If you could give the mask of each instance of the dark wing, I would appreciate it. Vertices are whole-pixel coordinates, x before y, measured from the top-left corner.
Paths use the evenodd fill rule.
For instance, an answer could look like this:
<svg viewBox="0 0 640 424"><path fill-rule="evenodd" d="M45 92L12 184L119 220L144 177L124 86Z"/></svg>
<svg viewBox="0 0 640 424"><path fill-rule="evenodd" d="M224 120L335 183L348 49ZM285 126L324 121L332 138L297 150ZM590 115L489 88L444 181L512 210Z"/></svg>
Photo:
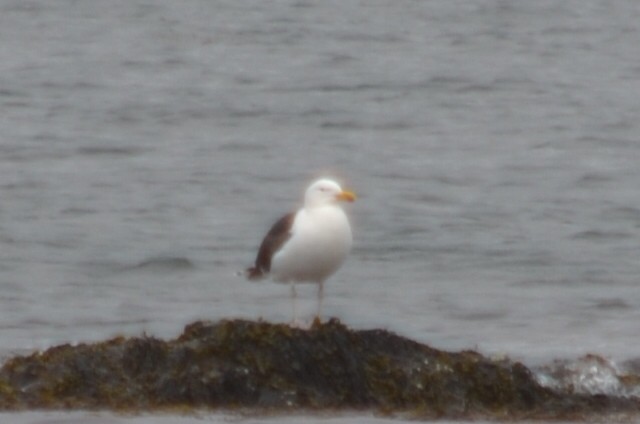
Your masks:
<svg viewBox="0 0 640 424"><path fill-rule="evenodd" d="M275 223L262 241L255 262L255 266L247 269L246 273L249 280L256 280L261 278L271 271L271 262L273 255L291 238L291 229L296 213L294 212L284 216Z"/></svg>

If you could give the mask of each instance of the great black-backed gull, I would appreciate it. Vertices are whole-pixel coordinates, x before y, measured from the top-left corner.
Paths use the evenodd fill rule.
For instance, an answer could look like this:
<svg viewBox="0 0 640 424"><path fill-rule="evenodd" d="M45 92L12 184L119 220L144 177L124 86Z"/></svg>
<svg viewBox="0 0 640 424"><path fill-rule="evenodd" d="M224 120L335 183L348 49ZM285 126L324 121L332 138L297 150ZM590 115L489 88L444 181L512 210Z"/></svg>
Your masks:
<svg viewBox="0 0 640 424"><path fill-rule="evenodd" d="M295 284L299 282L318 283L318 301L317 318L320 319L323 297L324 283L343 263L352 246L352 233L348 219L340 204L342 202L354 202L355 193L343 190L337 182L327 178L322 178L312 183L305 192L303 207L296 212L289 213L277 221L263 239L258 251L254 266L247 269L246 274L250 280L258 280L269 275L273 280L291 284L294 323L296 319L296 295Z"/></svg>

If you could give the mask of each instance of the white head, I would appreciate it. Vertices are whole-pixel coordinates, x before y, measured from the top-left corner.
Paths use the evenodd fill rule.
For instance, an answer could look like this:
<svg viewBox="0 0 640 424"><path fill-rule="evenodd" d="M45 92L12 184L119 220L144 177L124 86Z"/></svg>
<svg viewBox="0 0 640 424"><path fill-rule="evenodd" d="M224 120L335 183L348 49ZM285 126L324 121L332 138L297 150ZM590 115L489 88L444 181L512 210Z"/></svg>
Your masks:
<svg viewBox="0 0 640 424"><path fill-rule="evenodd" d="M305 195L305 207L314 207L339 203L337 202L344 201L353 202L356 198L354 193L342 189L338 183L330 179L325 178L314 181L307 189Z"/></svg>

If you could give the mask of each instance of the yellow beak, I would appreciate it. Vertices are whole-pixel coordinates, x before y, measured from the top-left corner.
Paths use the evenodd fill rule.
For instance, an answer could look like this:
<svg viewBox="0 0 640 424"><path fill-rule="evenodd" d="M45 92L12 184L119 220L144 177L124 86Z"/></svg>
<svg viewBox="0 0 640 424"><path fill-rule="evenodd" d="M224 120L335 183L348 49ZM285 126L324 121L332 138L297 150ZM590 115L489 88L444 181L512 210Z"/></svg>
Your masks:
<svg viewBox="0 0 640 424"><path fill-rule="evenodd" d="M350 191L342 191L342 192L336 195L336 199L340 201L342 201L353 202L356 198L356 194Z"/></svg>

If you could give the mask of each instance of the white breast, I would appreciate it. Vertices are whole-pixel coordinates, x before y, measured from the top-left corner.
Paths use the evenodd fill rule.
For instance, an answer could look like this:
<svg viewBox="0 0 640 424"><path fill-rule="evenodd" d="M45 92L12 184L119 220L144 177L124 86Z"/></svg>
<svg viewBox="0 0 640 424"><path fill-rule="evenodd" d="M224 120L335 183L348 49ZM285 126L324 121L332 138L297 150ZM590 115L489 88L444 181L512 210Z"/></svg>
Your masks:
<svg viewBox="0 0 640 424"><path fill-rule="evenodd" d="M274 279L278 281L298 281L319 282L323 281L335 272L343 263L352 246L352 235L350 226L345 213L340 207L333 205L329 205L321 207L300 210L297 214L292 227L292 236L273 258L271 272Z"/></svg>

